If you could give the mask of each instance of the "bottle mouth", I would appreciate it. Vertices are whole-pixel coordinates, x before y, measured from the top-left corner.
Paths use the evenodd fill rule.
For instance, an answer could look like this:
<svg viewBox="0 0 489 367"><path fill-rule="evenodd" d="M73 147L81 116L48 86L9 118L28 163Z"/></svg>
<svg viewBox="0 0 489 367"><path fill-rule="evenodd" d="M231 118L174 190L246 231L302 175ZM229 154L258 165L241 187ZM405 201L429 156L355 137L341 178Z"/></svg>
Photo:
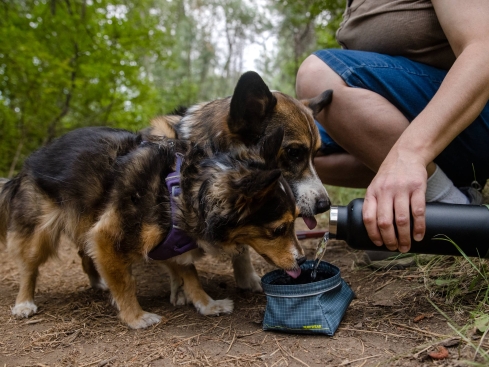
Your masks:
<svg viewBox="0 0 489 367"><path fill-rule="evenodd" d="M336 238L337 234L338 216L338 207L333 205L330 209L329 222L329 232L330 238Z"/></svg>

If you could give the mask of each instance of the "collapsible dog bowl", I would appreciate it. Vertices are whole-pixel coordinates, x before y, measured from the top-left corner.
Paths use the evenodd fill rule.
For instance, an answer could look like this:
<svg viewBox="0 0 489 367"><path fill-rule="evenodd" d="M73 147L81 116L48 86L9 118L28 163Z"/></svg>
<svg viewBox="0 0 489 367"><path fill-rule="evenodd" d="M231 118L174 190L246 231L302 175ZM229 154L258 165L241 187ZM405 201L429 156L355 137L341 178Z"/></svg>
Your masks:
<svg viewBox="0 0 489 367"><path fill-rule="evenodd" d="M309 277L315 261L307 261L301 266L302 274L298 279L294 280L282 270L275 270L262 277L262 286L267 298L267 302L263 324L263 329L293 333L316 334L324 334L332 336L338 327L354 295L351 289L341 277L340 270L335 266L326 262L321 262L318 267L316 281L302 284L300 278Z"/></svg>

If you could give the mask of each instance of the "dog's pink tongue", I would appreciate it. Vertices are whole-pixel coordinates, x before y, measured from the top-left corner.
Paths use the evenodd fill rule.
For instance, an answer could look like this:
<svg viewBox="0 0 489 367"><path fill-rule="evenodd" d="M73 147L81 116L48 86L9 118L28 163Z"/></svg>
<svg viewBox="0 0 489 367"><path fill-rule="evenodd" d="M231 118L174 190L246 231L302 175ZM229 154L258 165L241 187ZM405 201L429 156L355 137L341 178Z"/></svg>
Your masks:
<svg viewBox="0 0 489 367"><path fill-rule="evenodd" d="M305 223L310 230L314 229L317 226L317 222L314 216L310 217L305 217L304 215L303 219Z"/></svg>
<svg viewBox="0 0 489 367"><path fill-rule="evenodd" d="M301 268L296 268L298 269L290 270L286 270L286 273L290 276L295 279L296 278L300 276L301 272Z"/></svg>

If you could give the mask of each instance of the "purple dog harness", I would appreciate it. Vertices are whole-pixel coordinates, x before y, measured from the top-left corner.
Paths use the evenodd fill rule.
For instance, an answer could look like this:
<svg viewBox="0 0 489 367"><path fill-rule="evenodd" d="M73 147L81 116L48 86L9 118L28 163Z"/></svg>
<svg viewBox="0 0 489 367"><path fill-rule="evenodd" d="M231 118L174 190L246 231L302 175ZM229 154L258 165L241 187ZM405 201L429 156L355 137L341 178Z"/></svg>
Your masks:
<svg viewBox="0 0 489 367"><path fill-rule="evenodd" d="M165 260L184 253L198 247L194 239L188 236L176 223L175 215L176 209L176 205L175 198L181 194L180 183L180 170L183 158L182 154L176 153L176 170L168 175L165 180L170 196L170 200L172 227L166 238L148 253L148 257L154 260Z"/></svg>

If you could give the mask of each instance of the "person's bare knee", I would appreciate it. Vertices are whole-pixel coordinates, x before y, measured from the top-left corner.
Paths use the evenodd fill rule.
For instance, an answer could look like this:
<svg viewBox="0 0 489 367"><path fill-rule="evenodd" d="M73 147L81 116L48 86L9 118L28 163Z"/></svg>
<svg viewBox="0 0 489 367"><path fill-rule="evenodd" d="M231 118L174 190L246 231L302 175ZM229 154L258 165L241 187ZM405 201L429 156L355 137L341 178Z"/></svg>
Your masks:
<svg viewBox="0 0 489 367"><path fill-rule="evenodd" d="M296 94L299 99L312 98L318 95L328 89L334 89L339 86L346 86L345 82L325 63L315 55L310 55L301 65L298 71L296 81Z"/></svg>

